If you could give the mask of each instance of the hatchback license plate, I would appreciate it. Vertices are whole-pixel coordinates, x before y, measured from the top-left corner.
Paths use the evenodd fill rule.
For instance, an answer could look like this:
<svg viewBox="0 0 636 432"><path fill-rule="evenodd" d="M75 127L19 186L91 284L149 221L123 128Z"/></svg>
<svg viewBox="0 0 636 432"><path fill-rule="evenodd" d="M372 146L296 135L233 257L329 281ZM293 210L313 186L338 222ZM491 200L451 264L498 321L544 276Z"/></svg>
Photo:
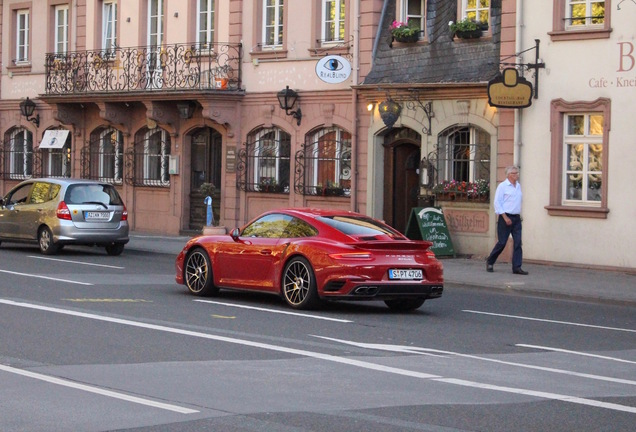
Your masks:
<svg viewBox="0 0 636 432"><path fill-rule="evenodd" d="M85 220L108 220L109 218L109 213L107 212L85 212Z"/></svg>
<svg viewBox="0 0 636 432"><path fill-rule="evenodd" d="M389 279L396 280L422 280L422 270L411 270L393 269L389 269Z"/></svg>

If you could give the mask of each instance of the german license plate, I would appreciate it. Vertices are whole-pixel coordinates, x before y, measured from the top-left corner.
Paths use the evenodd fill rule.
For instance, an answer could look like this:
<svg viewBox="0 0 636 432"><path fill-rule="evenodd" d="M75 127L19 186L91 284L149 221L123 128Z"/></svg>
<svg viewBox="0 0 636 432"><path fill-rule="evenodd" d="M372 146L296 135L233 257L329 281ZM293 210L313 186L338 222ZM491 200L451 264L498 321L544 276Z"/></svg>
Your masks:
<svg viewBox="0 0 636 432"><path fill-rule="evenodd" d="M85 212L84 219L88 221L99 221L108 220L109 218L109 212Z"/></svg>
<svg viewBox="0 0 636 432"><path fill-rule="evenodd" d="M396 280L421 280L423 276L422 275L422 270L415 270L393 269L389 269L389 279Z"/></svg>

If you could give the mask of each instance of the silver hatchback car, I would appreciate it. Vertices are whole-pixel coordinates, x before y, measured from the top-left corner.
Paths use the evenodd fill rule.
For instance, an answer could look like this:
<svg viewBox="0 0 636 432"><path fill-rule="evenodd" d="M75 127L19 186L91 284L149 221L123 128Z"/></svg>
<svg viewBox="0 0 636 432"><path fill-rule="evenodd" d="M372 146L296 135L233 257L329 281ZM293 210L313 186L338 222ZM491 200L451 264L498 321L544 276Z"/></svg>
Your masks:
<svg viewBox="0 0 636 432"><path fill-rule="evenodd" d="M47 254L55 254L66 244L104 246L108 255L120 255L129 239L128 212L115 187L110 184L96 181L80 179L61 179L47 178L26 180L17 185L0 200L0 242L37 242L42 253Z"/></svg>

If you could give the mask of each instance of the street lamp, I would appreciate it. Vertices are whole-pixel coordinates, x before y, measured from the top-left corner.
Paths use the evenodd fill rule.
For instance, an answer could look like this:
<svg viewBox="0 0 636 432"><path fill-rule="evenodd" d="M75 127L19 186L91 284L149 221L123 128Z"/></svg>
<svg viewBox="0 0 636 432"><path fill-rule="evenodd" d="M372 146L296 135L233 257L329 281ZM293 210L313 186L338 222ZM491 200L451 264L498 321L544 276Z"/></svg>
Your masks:
<svg viewBox="0 0 636 432"><path fill-rule="evenodd" d="M190 119L192 116L194 111L194 107L192 103L189 101L183 101L177 103L178 112L181 119Z"/></svg>
<svg viewBox="0 0 636 432"><path fill-rule="evenodd" d="M281 109L285 110L286 115L292 115L297 121L297 125L300 125L302 116L302 113L300 107L295 111L290 112L293 108L298 98L298 94L293 90L286 86L286 88L278 92L277 96Z"/></svg>
<svg viewBox="0 0 636 432"><path fill-rule="evenodd" d="M25 117L27 121L32 121L38 128L40 123L40 118L38 113L36 117L32 117L35 107L36 109L36 104L28 97L20 102L20 108L21 114Z"/></svg>

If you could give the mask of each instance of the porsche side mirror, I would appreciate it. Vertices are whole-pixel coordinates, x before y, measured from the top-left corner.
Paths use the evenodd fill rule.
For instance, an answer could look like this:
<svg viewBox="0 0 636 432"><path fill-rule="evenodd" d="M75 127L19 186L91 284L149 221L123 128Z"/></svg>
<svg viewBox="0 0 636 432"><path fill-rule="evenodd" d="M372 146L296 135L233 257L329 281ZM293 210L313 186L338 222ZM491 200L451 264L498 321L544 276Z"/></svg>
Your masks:
<svg viewBox="0 0 636 432"><path fill-rule="evenodd" d="M240 232L238 228L234 228L231 233L231 236L234 241L237 241L240 235Z"/></svg>

